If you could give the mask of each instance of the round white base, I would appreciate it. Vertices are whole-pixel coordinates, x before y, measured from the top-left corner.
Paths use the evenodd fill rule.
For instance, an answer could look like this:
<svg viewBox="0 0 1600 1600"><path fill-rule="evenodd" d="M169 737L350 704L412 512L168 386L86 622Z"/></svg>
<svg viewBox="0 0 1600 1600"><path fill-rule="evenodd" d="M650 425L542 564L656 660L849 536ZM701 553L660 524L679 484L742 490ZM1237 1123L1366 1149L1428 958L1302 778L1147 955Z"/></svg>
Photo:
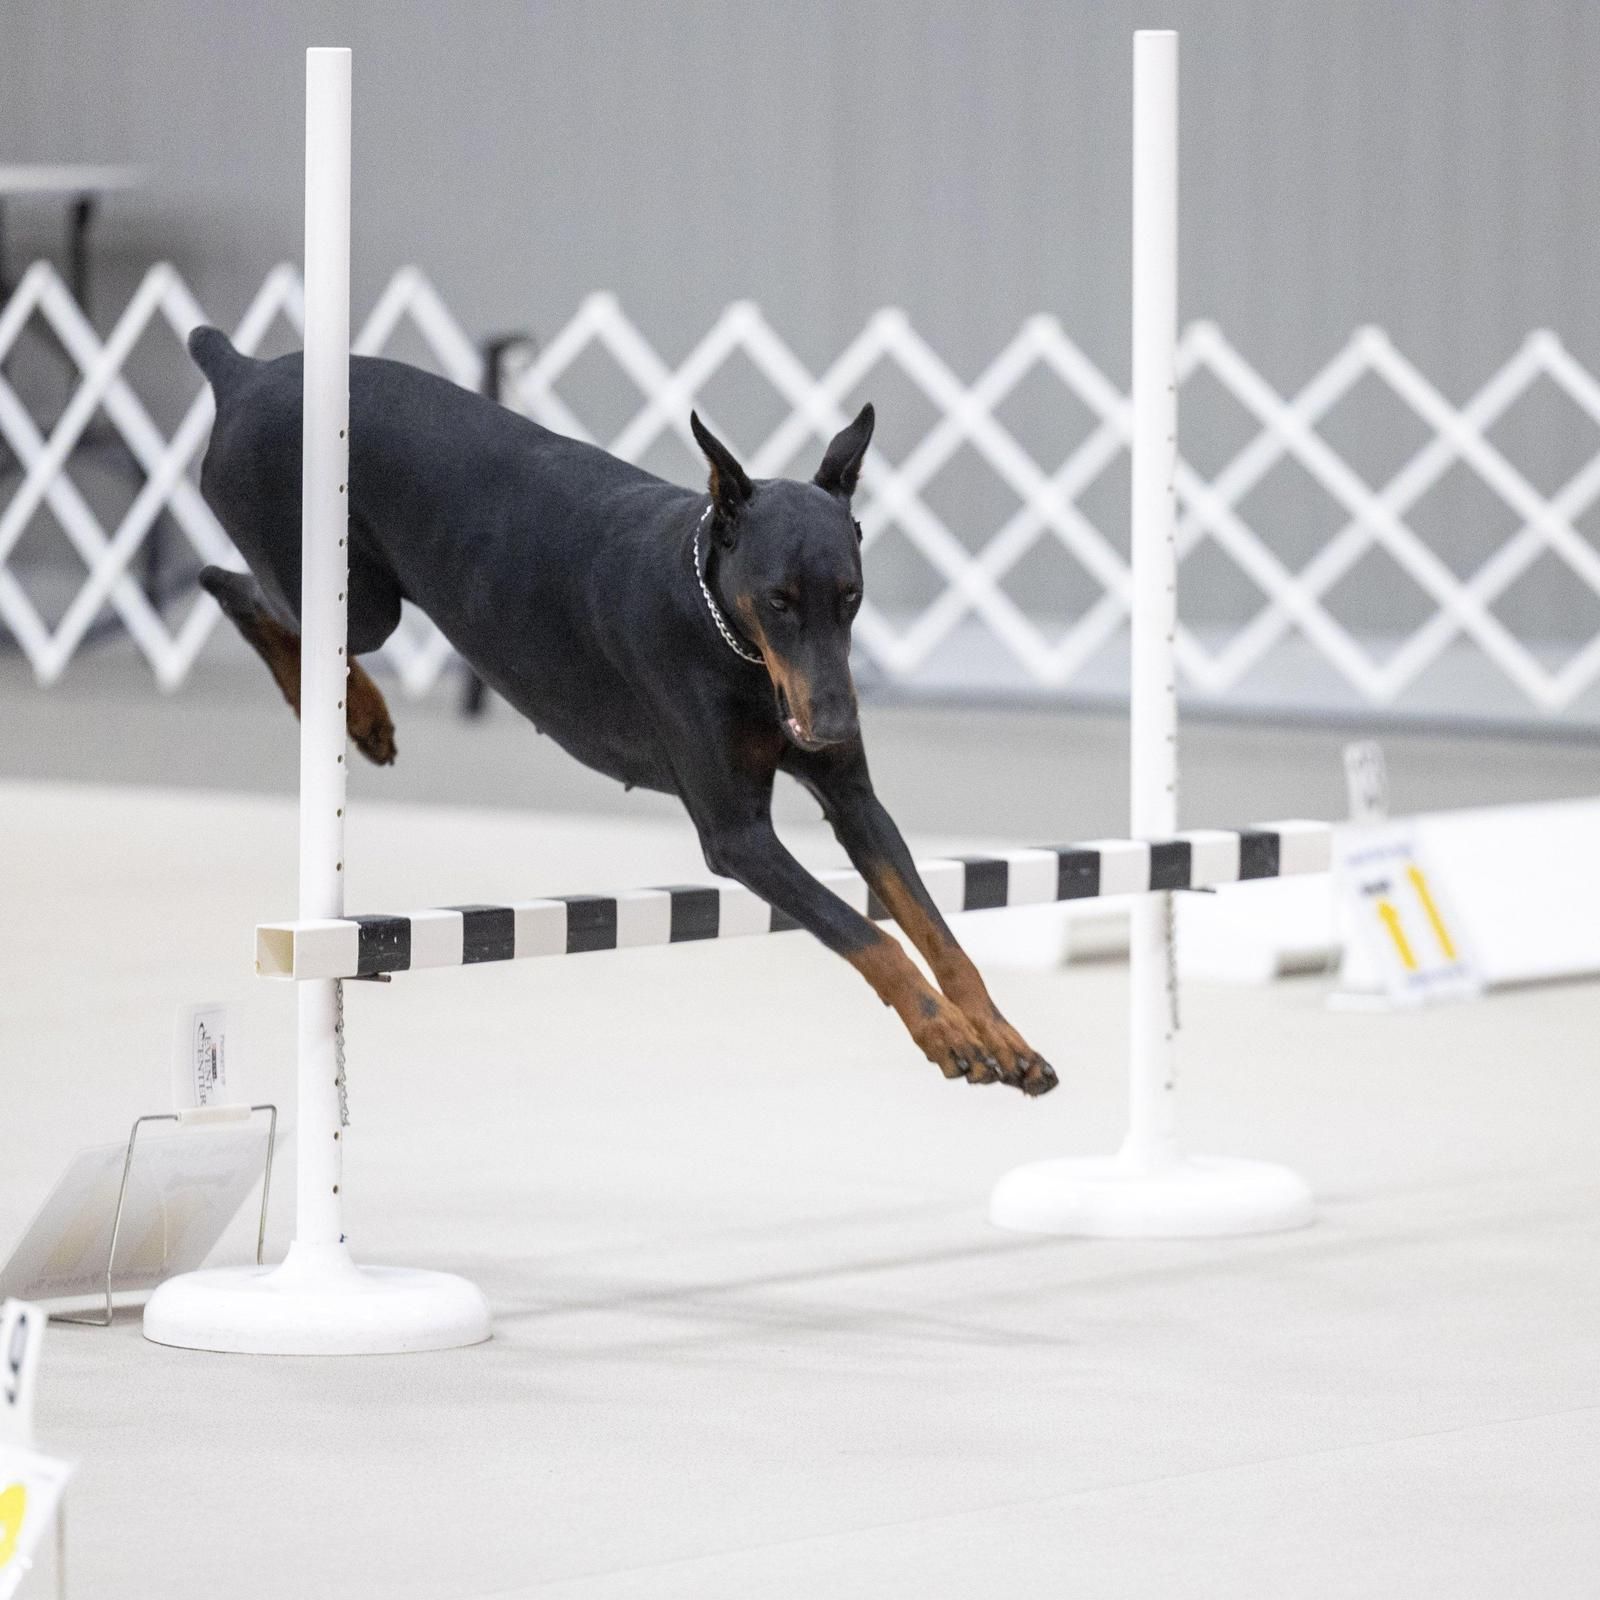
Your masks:
<svg viewBox="0 0 1600 1600"><path fill-rule="evenodd" d="M1144 1170L1117 1157L1056 1159L1018 1167L1001 1178L990 1197L990 1220L999 1226L1023 1232L1110 1238L1179 1238L1220 1237L1289 1230L1310 1224L1313 1214L1312 1195L1302 1178L1284 1167L1247 1160L1186 1156L1156 1170Z"/></svg>
<svg viewBox="0 0 1600 1600"><path fill-rule="evenodd" d="M211 1269L177 1276L158 1287L145 1308L144 1337L160 1344L221 1352L292 1355L351 1355L429 1351L471 1345L490 1338L490 1311L480 1291L465 1279L445 1273L400 1268L356 1266L343 1245L308 1245L296 1242L281 1266Z"/></svg>

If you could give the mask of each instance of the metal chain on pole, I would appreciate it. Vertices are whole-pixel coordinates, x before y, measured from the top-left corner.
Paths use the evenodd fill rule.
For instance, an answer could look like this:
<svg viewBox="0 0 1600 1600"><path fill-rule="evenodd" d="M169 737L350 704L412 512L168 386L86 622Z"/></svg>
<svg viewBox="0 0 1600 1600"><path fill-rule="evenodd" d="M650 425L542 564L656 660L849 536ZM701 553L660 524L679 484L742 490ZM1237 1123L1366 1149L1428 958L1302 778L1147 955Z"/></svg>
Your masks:
<svg viewBox="0 0 1600 1600"><path fill-rule="evenodd" d="M1174 1035L1181 1029L1180 1013L1178 968L1176 938L1176 896L1169 893L1161 897L1164 903L1166 962L1166 981L1170 1028Z"/></svg>
<svg viewBox="0 0 1600 1600"><path fill-rule="evenodd" d="M334 1034L336 1073L335 1079L339 1105L339 1123L341 1129L350 1127L348 1104L346 1070L344 1016L344 988L342 980L335 980L335 1025Z"/></svg>

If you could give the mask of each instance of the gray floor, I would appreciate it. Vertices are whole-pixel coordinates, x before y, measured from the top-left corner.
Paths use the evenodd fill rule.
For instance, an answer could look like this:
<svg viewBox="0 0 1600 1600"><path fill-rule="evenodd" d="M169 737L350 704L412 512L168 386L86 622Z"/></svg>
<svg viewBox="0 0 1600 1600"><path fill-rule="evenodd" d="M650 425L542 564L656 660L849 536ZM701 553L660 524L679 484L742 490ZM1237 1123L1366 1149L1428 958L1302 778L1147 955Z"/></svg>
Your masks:
<svg viewBox="0 0 1600 1600"><path fill-rule="evenodd" d="M1184 1123L1193 1148L1287 1160L1314 1183L1321 1210L1311 1230L1269 1239L1146 1245L1025 1240L990 1230L983 1209L992 1179L1022 1159L1112 1148L1119 1131L1125 976L1117 967L994 976L1003 1006L1063 1072L1063 1090L1042 1102L942 1082L848 970L799 936L430 974L352 990L348 1227L362 1258L455 1268L482 1283L497 1319L490 1346L437 1356L338 1361L213 1358L145 1345L131 1316L108 1331L54 1329L39 1401L42 1442L82 1463L71 1494L73 1592L184 1597L882 1597L1061 1592L1114 1597L1593 1596L1600 1564L1600 1212L1593 1153L1600 1116L1600 985L1551 986L1421 1015L1332 1014L1316 981L1252 991L1194 988L1186 996ZM10 913L0 921L8 1157L0 1166L0 1234L14 1233L71 1147L108 1137L165 1094L172 1008L208 996L231 1004L237 1086L257 1096L288 1093L294 1011L289 990L247 976L250 924L291 908L294 818L286 798L158 788L0 783ZM352 810L351 902L411 902L661 881L701 870L681 822L362 803ZM954 725L917 713L875 718L885 785L919 830L1075 834L1116 824L1115 725L1026 719ZM98 771L77 730L108 729L123 778L232 782L293 742L281 709L187 696L157 709L189 731L181 764L145 709L112 728L63 694L29 724L31 760L56 732L54 763ZM1193 821L1337 805L1336 738L1220 730L1189 739ZM1593 789L1592 752L1441 745L1403 750L1395 784L1407 803ZM437 776L499 737L410 714L401 727ZM484 762L509 791L545 778L536 742ZM822 860L832 845L801 829L801 853Z"/></svg>
<svg viewBox="0 0 1600 1600"><path fill-rule="evenodd" d="M191 683L169 697L154 691L149 667L125 645L81 655L63 681L42 695L17 657L0 659L0 777L293 793L297 783L297 727L259 664L231 634L216 632ZM1119 715L1051 710L912 707L874 701L863 716L878 787L905 829L1034 841L1123 834L1128 811L1126 723ZM355 760L351 785L357 797L630 817L682 818L676 801L620 787L586 770L497 701L480 722L457 716L458 684L450 677L424 703L411 702L386 678L401 751L395 767L379 771ZM1360 728L1219 722L1186 718L1180 740L1182 820L1185 826L1228 826L1272 816L1341 817L1346 805L1340 751L1351 738L1373 736ZM1383 732L1397 812L1575 797L1600 793L1600 739L1471 736L1400 729ZM779 815L799 819L817 815L807 797L780 785Z"/></svg>

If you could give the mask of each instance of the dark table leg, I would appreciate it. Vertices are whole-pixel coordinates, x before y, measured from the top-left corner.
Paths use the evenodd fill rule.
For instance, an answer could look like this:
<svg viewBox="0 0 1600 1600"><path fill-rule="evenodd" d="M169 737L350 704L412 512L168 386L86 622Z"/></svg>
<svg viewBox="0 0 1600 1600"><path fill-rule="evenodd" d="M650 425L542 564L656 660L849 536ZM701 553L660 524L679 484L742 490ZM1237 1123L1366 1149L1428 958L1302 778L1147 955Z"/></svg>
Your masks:
<svg viewBox="0 0 1600 1600"><path fill-rule="evenodd" d="M93 321L91 236L97 212L97 197L89 192L75 196L69 211L68 266L69 283L73 296L87 319ZM159 612L162 602L162 580L166 565L167 519L164 513L153 519L140 549L139 581L146 596Z"/></svg>
<svg viewBox="0 0 1600 1600"><path fill-rule="evenodd" d="M95 197L91 194L80 194L72 202L69 213L69 284L75 299L87 317L93 318L90 302L90 267L89 238L96 208Z"/></svg>

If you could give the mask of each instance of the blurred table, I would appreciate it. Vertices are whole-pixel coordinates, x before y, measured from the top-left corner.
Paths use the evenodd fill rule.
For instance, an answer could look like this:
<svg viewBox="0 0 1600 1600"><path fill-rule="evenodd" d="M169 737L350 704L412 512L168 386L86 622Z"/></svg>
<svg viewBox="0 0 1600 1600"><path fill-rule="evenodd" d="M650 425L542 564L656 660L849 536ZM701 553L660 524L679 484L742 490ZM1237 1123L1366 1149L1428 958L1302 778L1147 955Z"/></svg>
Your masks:
<svg viewBox="0 0 1600 1600"><path fill-rule="evenodd" d="M92 282L91 234L100 199L108 193L141 187L147 180L147 170L137 167L102 165L52 164L0 164L0 299L8 297L16 285L7 272L5 242L5 214L12 201L34 197L61 202L66 208L68 227L68 281L77 303L88 313Z"/></svg>
<svg viewBox="0 0 1600 1600"><path fill-rule="evenodd" d="M92 322L93 258L91 247L93 226L100 202L107 194L142 187L149 177L146 169L129 166L49 163L0 165L0 305L7 301L18 284L8 271L5 232L6 211L15 202L32 199L59 203L65 208L67 225L67 279L71 294ZM74 457L87 452L102 459L107 470L123 476L138 489L146 483L143 472L122 438L109 428L90 425L82 430L71 447ZM165 562L168 517L163 511L152 523L140 550L141 580L146 593L159 607L166 597ZM8 448L0 445L0 483L22 473L21 463ZM120 629L115 617L96 622L86 637L86 643ZM76 382L76 365L67 349L52 337L72 381ZM52 431L46 422L41 431Z"/></svg>

